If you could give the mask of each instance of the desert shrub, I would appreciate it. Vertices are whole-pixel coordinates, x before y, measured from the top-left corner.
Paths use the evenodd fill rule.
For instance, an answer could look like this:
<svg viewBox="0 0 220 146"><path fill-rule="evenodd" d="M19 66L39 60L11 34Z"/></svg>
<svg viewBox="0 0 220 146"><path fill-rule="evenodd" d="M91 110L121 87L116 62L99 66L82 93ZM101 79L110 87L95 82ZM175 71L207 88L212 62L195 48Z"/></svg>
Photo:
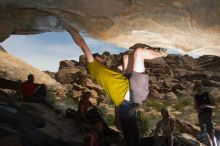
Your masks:
<svg viewBox="0 0 220 146"><path fill-rule="evenodd" d="M157 111L161 111L159 110L164 107L164 105L163 101L162 101L158 99L149 99L143 104L143 108L151 107L157 110Z"/></svg>
<svg viewBox="0 0 220 146"><path fill-rule="evenodd" d="M138 125L139 133L141 137L149 136L151 131L150 127L151 125L150 118L146 116L147 115L143 112L138 112L137 115Z"/></svg>
<svg viewBox="0 0 220 146"><path fill-rule="evenodd" d="M57 100L57 96L54 91L54 85L50 85L52 86L48 86L47 89L47 98L51 103L55 103Z"/></svg>
<svg viewBox="0 0 220 146"><path fill-rule="evenodd" d="M107 114L104 118L108 125L112 126L115 125L115 119L114 115L110 114Z"/></svg>
<svg viewBox="0 0 220 146"><path fill-rule="evenodd" d="M216 98L216 103L220 103L220 96Z"/></svg>
<svg viewBox="0 0 220 146"><path fill-rule="evenodd" d="M174 102L173 108L177 110L181 110L188 106L193 104L193 101L189 99L184 98L186 99L182 98L184 99L179 99L175 104Z"/></svg>

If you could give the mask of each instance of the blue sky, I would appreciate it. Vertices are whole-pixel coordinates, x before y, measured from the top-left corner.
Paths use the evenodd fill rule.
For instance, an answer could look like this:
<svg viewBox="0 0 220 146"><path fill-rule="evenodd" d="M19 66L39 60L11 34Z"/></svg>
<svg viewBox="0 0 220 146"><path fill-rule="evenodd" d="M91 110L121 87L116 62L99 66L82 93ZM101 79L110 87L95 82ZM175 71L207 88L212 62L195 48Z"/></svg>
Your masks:
<svg viewBox="0 0 220 146"><path fill-rule="evenodd" d="M46 33L34 35L11 35L7 40L0 44L1 45L2 45L7 52L23 60L33 66L41 70L57 71L59 66L59 62L62 60L78 60L79 56L83 54L83 53L79 47L74 43L70 35L66 32L49 32L51 33ZM124 51L127 49L119 48L111 44L88 37L84 36L84 38L86 42L92 50L92 52L96 52L101 53L105 51L108 51L112 53L119 53Z"/></svg>
<svg viewBox="0 0 220 146"><path fill-rule="evenodd" d="M44 33L35 35L12 35L5 41L1 44L7 52L11 54L37 68L44 71L47 70L56 72L59 67L59 62L62 60L78 60L79 56L83 54L81 50L73 41L70 35L66 32L52 32L48 33ZM95 52L102 53L108 50L111 54L115 53L116 54L127 50L124 48L120 48L112 44L101 41L87 36L83 36L86 42L91 49L94 54ZM179 50L173 49L169 49L168 52L174 54L180 54Z"/></svg>

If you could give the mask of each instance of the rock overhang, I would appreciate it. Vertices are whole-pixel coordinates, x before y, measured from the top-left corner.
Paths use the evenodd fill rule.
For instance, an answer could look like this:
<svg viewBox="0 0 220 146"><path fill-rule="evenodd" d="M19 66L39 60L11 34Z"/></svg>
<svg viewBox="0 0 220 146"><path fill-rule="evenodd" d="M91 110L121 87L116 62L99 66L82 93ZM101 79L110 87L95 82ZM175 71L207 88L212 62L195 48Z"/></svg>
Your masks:
<svg viewBox="0 0 220 146"><path fill-rule="evenodd" d="M53 31L65 31L57 18L58 17L65 19L79 31L88 33L91 36L126 48L137 42L159 47L174 48L188 52L196 50L205 54L220 55L220 14L220 1L216 0L205 0L201 1L185 0L166 0L168 1L158 0L154 1L148 0L131 1L123 0L67 0L63 1L59 0L37 0L33 1L23 0L1 0L0 5L1 9L0 20L0 33L1 31L0 41L3 41L12 34L29 34Z"/></svg>

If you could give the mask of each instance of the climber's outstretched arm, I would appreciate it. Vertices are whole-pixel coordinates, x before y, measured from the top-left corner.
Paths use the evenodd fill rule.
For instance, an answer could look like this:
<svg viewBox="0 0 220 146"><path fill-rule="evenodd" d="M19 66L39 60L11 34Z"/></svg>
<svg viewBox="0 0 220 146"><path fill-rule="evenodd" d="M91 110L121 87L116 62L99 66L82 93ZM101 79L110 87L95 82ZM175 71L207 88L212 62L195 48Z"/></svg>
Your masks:
<svg viewBox="0 0 220 146"><path fill-rule="evenodd" d="M68 32L69 32L72 37L74 41L83 51L86 57L88 62L93 62L94 59L92 53L90 49L86 43L81 35L80 35L78 31L65 21L61 20L63 25Z"/></svg>

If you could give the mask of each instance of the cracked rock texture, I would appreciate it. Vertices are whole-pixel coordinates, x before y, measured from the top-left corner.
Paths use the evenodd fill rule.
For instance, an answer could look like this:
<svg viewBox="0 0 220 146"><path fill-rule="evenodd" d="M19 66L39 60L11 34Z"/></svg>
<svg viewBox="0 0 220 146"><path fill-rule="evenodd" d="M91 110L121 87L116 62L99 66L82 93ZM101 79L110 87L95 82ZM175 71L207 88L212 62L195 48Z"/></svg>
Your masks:
<svg viewBox="0 0 220 146"><path fill-rule="evenodd" d="M155 46L171 48L175 48L186 52L197 50L196 53L216 55L220 54L220 0L153 0L155 1L149 0L30 0L0 0L0 42L2 42L12 34L31 34L52 31L64 31L60 23L57 19L57 16L67 20L73 26L80 31L88 34L93 37L116 44L121 47L128 47L135 43L140 42Z"/></svg>

